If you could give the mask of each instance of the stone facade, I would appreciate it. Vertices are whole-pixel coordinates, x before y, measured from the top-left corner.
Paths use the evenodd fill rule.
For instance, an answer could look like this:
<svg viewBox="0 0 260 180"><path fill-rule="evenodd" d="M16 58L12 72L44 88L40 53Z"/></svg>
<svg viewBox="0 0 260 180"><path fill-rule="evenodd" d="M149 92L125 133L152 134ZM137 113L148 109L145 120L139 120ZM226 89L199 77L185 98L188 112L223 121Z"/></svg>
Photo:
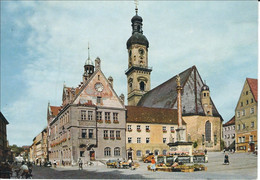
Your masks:
<svg viewBox="0 0 260 180"><path fill-rule="evenodd" d="M93 68L88 68L89 64L90 66L94 63L88 64L90 61L88 58L84 67L85 71L83 77L84 82L80 84L78 88L71 88L64 86L62 107L58 114L50 123L50 134L49 141L50 146L49 150L50 152L49 157L50 161L56 160L57 164L72 165L76 165L80 157L84 164L89 161L114 159L119 158L121 159L126 157L125 128L126 124L125 113L125 109L124 105L113 89L112 78L107 79L101 71L101 61L98 57L95 62L95 72ZM89 73L91 69L93 72Z"/></svg>
<svg viewBox="0 0 260 180"><path fill-rule="evenodd" d="M33 139L33 143L30 147L30 158L29 160L37 165L42 165L46 162L48 161L47 156L48 152L47 145L47 129L45 129L40 133Z"/></svg>
<svg viewBox="0 0 260 180"><path fill-rule="evenodd" d="M236 112L235 118L236 134L236 150L239 152L254 152L257 146L257 101L258 103L257 94L257 79L253 79L247 78L245 82L239 99L236 108L235 112Z"/></svg>
<svg viewBox="0 0 260 180"><path fill-rule="evenodd" d="M235 115L233 118L223 125L223 137L222 137L224 141L225 145L225 148L228 149L234 149L235 151Z"/></svg>

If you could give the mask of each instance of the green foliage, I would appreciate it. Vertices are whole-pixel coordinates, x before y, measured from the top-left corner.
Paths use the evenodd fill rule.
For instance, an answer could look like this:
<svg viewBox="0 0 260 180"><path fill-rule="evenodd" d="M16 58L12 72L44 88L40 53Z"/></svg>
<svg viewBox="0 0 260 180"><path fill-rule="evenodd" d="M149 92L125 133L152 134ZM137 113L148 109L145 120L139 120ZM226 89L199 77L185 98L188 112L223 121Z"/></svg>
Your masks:
<svg viewBox="0 0 260 180"><path fill-rule="evenodd" d="M195 149L198 145L197 141L194 141L193 146Z"/></svg>
<svg viewBox="0 0 260 180"><path fill-rule="evenodd" d="M16 155L14 156L17 156L22 152L25 150L21 147L18 147L18 146L14 144L14 145L8 147L10 147L12 152Z"/></svg>

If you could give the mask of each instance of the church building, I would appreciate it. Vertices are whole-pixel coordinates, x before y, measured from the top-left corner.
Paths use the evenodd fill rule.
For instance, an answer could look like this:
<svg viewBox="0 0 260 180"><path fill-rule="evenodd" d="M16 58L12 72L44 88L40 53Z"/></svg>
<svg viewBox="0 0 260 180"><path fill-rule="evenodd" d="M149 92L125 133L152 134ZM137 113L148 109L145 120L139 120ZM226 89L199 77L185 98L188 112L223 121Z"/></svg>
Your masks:
<svg viewBox="0 0 260 180"><path fill-rule="evenodd" d="M136 15L131 19L132 25L132 36L127 40L128 58L128 68L125 73L127 77L127 85L128 95L127 93L128 106L135 106L140 108L155 108L163 110L164 109L169 109L176 110L177 106L176 75L167 81L152 89L150 86L151 82L150 77L152 69L148 65L148 54L149 42L143 34L142 25L144 19L137 14L138 10L136 7ZM182 107L182 115L186 125L186 140L190 142L197 142L197 150L202 150L206 149L210 151L216 151L220 150L220 146L222 130L222 124L223 120L212 100L210 94L210 89L203 81L195 65L178 74L180 75L182 91L181 93ZM157 123L165 123L164 119L155 121ZM127 118L127 125L133 121ZM127 107L128 111L132 111L132 108ZM136 120L135 123L139 124ZM132 119L136 119L133 116Z"/></svg>

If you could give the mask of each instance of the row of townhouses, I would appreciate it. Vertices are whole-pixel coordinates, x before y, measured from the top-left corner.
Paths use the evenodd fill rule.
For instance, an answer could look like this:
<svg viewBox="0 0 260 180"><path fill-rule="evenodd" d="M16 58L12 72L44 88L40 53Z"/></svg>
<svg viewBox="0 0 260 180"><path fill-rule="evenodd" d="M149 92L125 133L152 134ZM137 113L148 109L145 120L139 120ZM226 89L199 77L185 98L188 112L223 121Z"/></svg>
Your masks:
<svg viewBox="0 0 260 180"><path fill-rule="evenodd" d="M235 116L231 118L228 122L223 125L223 139L225 143L225 147L230 150L234 150L238 152L253 152L257 150L257 107L258 98L257 100L258 84L258 80L256 79L247 78L242 89L235 111Z"/></svg>

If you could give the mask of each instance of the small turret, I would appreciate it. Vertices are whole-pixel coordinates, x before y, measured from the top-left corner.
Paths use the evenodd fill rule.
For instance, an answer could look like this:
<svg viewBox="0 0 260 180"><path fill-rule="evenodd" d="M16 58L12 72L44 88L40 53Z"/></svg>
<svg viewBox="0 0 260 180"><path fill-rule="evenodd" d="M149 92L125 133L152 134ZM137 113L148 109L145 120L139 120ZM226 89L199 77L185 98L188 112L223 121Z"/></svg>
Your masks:
<svg viewBox="0 0 260 180"><path fill-rule="evenodd" d="M83 80L84 85L94 72L94 67L93 62L90 58L89 45L88 48L88 58L85 62L84 68L83 79Z"/></svg>
<svg viewBox="0 0 260 180"><path fill-rule="evenodd" d="M108 80L109 82L113 89L113 78L110 76L109 75Z"/></svg>
<svg viewBox="0 0 260 180"><path fill-rule="evenodd" d="M212 107L210 95L210 91L208 86L207 86L205 82L201 89L201 101L204 111L205 115L208 116L212 116Z"/></svg>

